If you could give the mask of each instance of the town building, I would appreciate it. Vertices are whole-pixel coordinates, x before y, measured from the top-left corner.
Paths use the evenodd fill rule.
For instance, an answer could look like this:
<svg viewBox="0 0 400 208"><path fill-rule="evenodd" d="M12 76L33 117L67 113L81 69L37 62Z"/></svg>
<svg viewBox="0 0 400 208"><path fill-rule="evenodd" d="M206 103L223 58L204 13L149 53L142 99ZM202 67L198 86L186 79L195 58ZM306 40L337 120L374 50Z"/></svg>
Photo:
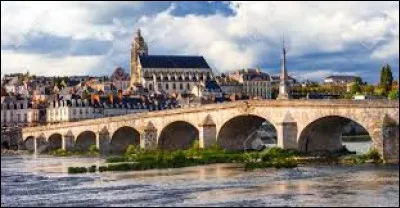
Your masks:
<svg viewBox="0 0 400 208"><path fill-rule="evenodd" d="M324 84L333 85L346 85L353 82L356 78L356 76L337 75L336 75L332 76L329 76L324 79Z"/></svg>
<svg viewBox="0 0 400 208"><path fill-rule="evenodd" d="M39 111L34 105L32 101L25 98L23 99L18 99L15 97L6 96L1 98L1 127L11 127L20 126L18 127L29 126L35 124L39 121Z"/></svg>
<svg viewBox="0 0 400 208"><path fill-rule="evenodd" d="M233 73L229 74L229 77L234 80L242 84L243 86L243 93L253 98L271 99L271 76L267 73L263 72L258 68L255 69L247 69L237 70ZM237 89L232 90L236 92Z"/></svg>

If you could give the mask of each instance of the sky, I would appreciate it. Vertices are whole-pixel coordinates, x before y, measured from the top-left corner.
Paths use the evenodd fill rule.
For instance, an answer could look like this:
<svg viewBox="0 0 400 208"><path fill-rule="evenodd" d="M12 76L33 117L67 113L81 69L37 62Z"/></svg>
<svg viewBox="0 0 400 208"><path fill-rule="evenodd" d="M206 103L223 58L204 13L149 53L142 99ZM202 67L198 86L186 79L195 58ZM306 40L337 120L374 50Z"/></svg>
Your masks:
<svg viewBox="0 0 400 208"><path fill-rule="evenodd" d="M1 1L1 75L28 71L32 74L52 76L83 75L92 75L97 76L110 75L119 65L128 71L132 37L139 27L149 47L149 55L203 55L216 74L238 69L259 67L264 71L274 75L278 75L282 48L282 38L284 36L287 50L287 67L290 75L300 80L311 80L320 81L328 75L353 75L360 76L369 83L377 83L379 79L379 71L384 64L390 64L395 78L399 78L399 2L242 2L238 1L224 2L206 1L198 2L39 2L5 2Z"/></svg>

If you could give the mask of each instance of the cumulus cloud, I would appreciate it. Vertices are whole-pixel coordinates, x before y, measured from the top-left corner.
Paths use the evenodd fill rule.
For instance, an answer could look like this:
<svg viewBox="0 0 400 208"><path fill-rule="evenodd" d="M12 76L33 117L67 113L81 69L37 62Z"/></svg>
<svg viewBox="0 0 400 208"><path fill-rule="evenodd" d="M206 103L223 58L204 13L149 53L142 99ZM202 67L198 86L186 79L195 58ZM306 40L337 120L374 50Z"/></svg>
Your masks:
<svg viewBox="0 0 400 208"><path fill-rule="evenodd" d="M172 8L151 18L142 18L138 24L146 30L146 35L154 41L150 48L156 48L155 52L171 52L189 54L203 54L216 68L222 71L245 67L254 67L255 65L275 63L279 61L276 54L280 52L280 43L282 36L286 37L288 50L292 58L302 57L306 54L352 52L354 57L361 58L363 62L369 62L371 58L383 58L389 60L398 59L398 13L398 3L388 2L348 3L326 2L232 2L231 6L234 11L235 15L228 17L216 14L211 16L194 16L176 17L171 14ZM324 57L308 61L325 62ZM328 69L334 71L339 69Z"/></svg>
<svg viewBox="0 0 400 208"><path fill-rule="evenodd" d="M225 71L240 68L260 66L278 73L282 36L285 36L289 59L289 68L315 78L333 73L343 73L355 71L361 75L373 79L374 75L366 75L361 73L376 73L371 67L377 68L384 63L390 63L394 69L398 69L399 49L399 2L246 2L235 1L212 7L214 2L195 3L198 5L182 5L178 2L156 6L162 3L126 2L92 2L40 3L32 4L1 2L2 18L2 45L21 45L28 44L31 35L40 32L72 40L80 40L83 47L87 47L84 40L90 40L91 45L97 43L92 41L112 42L105 45L102 58L92 58L98 61L97 65L86 70L95 73L110 73L116 64L128 68L130 44L134 29L140 27L149 47L150 54L162 54L203 55L215 71ZM74 58L89 57L87 51L81 55L76 53ZM213 8L204 13L198 12L207 6ZM222 12L229 8L232 12ZM40 60L48 60L42 56ZM71 56L68 52L65 56Z"/></svg>
<svg viewBox="0 0 400 208"><path fill-rule="evenodd" d="M31 74L33 71L36 75L57 76L84 75L90 75L90 69L98 67L98 63L102 62L104 58L103 56L80 56L72 57L74 56L58 57L51 57L34 54L29 54L15 53L11 51L5 50L1 50L1 73L2 75L10 73L27 72L28 70Z"/></svg>

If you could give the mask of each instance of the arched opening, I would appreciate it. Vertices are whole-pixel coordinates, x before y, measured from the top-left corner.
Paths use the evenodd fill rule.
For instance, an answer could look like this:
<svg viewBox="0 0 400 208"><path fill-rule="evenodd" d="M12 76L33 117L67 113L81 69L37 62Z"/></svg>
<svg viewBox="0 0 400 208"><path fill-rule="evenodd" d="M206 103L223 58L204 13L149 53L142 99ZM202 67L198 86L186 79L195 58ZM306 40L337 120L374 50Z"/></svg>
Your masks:
<svg viewBox="0 0 400 208"><path fill-rule="evenodd" d="M96 136L94 132L89 131L85 131L80 134L79 135L76 140L75 149L79 151L88 151L90 146L96 144Z"/></svg>
<svg viewBox="0 0 400 208"><path fill-rule="evenodd" d="M367 130L362 126L358 123L350 119L344 117L338 116L328 116L316 120L311 123L305 127L301 134L299 138L298 144L299 150L304 152L327 151L334 151L341 150L344 144L348 150L352 151L356 151L358 153L364 153L368 151L372 144L371 138Z"/></svg>
<svg viewBox="0 0 400 208"><path fill-rule="evenodd" d="M62 135L58 133L57 133L55 134L54 134L49 137L48 144L48 151L56 150L57 149L61 149L62 147Z"/></svg>
<svg viewBox="0 0 400 208"><path fill-rule="evenodd" d="M10 142L11 140L9 136L7 135L1 135L1 149L4 149L9 150L10 148Z"/></svg>
<svg viewBox="0 0 400 208"><path fill-rule="evenodd" d="M255 150L260 150L266 147L275 146L277 142L276 138L277 134L276 128L269 122L265 119L261 117L252 115L246 115L233 118L226 122L221 128L218 135L217 140L219 146L226 150L231 151Z"/></svg>
<svg viewBox="0 0 400 208"><path fill-rule="evenodd" d="M138 131L133 128L129 127L123 127L121 128L120 128L113 134L110 145L110 153L124 153L129 145L133 145L140 146L140 135Z"/></svg>
<svg viewBox="0 0 400 208"><path fill-rule="evenodd" d="M178 121L171 123L164 128L161 133L158 142L158 148L161 149L169 150L186 149L190 148L194 141L198 140L199 138L199 133L198 129L194 126L187 122L181 121Z"/></svg>
<svg viewBox="0 0 400 208"><path fill-rule="evenodd" d="M29 136L29 138L28 136L24 142L25 151L26 150L27 150L31 152L35 151L34 150L34 145L35 147L34 143L35 141L33 136Z"/></svg>

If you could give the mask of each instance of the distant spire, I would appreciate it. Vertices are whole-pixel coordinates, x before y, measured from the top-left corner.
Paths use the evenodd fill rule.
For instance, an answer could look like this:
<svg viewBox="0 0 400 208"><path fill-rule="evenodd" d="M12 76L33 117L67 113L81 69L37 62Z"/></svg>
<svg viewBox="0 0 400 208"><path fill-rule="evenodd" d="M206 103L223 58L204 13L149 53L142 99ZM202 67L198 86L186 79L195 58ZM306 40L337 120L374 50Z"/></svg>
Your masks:
<svg viewBox="0 0 400 208"><path fill-rule="evenodd" d="M288 75L286 65L286 52L284 38L283 36L282 43L282 50L281 65L280 80L279 93L277 99L281 100L282 99L290 99L290 96L288 90Z"/></svg>
<svg viewBox="0 0 400 208"><path fill-rule="evenodd" d="M137 37L141 37L141 32L140 28L138 28L137 33Z"/></svg>
<svg viewBox="0 0 400 208"><path fill-rule="evenodd" d="M282 81L280 82L285 81L289 78L288 77L286 65L286 52L284 38L283 36L282 46L282 50L283 54L282 52L281 65L281 70L280 79Z"/></svg>

